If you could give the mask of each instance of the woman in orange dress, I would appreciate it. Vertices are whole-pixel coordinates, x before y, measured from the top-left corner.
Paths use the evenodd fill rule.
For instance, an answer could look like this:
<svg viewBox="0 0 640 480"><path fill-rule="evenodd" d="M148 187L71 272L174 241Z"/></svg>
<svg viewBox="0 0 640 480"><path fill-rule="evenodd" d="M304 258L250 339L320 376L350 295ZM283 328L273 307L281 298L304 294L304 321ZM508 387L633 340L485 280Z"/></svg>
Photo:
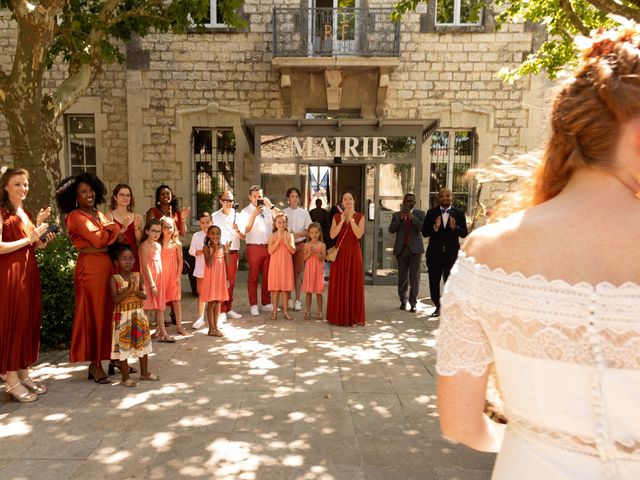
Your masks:
<svg viewBox="0 0 640 480"><path fill-rule="evenodd" d="M336 244L339 248L336 260L331 264L330 271L326 317L330 324L341 326L363 326L365 322L364 293L364 279L363 260L360 245L360 240L364 234L365 222L363 214L355 211L355 194L347 189L341 196L341 200L344 210L341 214L335 214L332 221L330 232L330 236L336 240Z"/></svg>
<svg viewBox="0 0 640 480"><path fill-rule="evenodd" d="M184 236L187 230L185 219L189 217L191 209L188 207L181 211L178 206L178 201L170 187L164 184L157 187L155 194L155 206L148 210L146 216L147 221L153 218L160 220L164 216L171 217L174 221L177 227L180 236Z"/></svg>
<svg viewBox="0 0 640 480"><path fill-rule="evenodd" d="M142 215L138 214L134 212L135 202L131 187L126 184L122 183L115 186L110 202L110 211L105 214L107 220L116 222L121 228L121 232L118 237L117 243L128 244L131 248L135 258L135 262L132 272L140 272L140 265L138 255L138 246L142 237ZM125 229L122 228L123 224L128 219L129 226Z"/></svg>
<svg viewBox="0 0 640 480"><path fill-rule="evenodd" d="M6 375L5 386L7 396L23 403L31 402L37 400L37 395L47 393L46 387L35 383L29 377L29 366L37 361L39 351L41 316L42 312L40 278L34 249L45 246L54 236L50 233L42 243L38 238L46 231L47 225L41 222L50 214L50 208L40 210L37 216L38 227L34 226L28 214L24 211L22 203L26 197L29 189L28 173L25 169L6 169L0 180L0 291L3 295L0 305L0 373Z"/></svg>
<svg viewBox="0 0 640 480"><path fill-rule="evenodd" d="M107 247L115 242L120 234L121 228L117 223L108 221L95 207L105 202L106 188L100 179L92 174L87 172L63 179L56 192L56 199L60 211L66 215L65 221L70 239L79 252L74 274L75 298L75 306L70 353L71 363L90 361L88 379L101 384L111 383L103 368L101 362L110 359L111 347L111 318L113 307L109 285L110 277L113 272L113 264L107 252ZM122 227L125 232L132 219L126 219Z"/></svg>

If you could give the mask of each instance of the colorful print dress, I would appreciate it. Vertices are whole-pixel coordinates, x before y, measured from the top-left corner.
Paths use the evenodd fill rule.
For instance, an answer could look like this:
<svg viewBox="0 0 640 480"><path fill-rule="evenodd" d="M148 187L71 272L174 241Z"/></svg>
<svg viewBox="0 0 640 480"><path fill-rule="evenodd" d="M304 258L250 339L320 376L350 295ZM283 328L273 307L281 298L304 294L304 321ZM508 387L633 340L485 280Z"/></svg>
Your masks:
<svg viewBox="0 0 640 480"><path fill-rule="evenodd" d="M152 352L152 348L149 323L144 311L142 299L131 293L121 302L114 307L112 326L112 338L111 359L120 360L126 360L130 358L139 358ZM130 285L120 274L116 274L112 276L115 280L118 294L122 292ZM135 284L137 289L141 289L140 276L139 272L131 272L129 281Z"/></svg>

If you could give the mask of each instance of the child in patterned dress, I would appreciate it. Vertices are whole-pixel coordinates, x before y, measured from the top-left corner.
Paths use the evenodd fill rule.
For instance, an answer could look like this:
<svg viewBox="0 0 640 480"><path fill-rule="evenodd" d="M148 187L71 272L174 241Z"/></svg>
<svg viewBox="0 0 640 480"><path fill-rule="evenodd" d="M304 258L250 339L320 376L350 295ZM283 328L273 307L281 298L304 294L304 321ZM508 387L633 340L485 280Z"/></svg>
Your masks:
<svg viewBox="0 0 640 480"><path fill-rule="evenodd" d="M112 336L111 359L118 361L122 377L121 384L125 387L136 387L137 383L129 377L130 370L127 362L127 358L138 358L140 363L140 380L159 381L159 376L148 371L148 355L152 350L149 323L144 311L143 304L146 295L142 288L141 278L139 272L132 272L135 262L135 258L131 247L127 244L119 244L115 259L120 273L111 276L110 283L110 290L114 305L114 310L112 320Z"/></svg>
<svg viewBox="0 0 640 480"><path fill-rule="evenodd" d="M317 223L313 223L308 227L307 234L307 241L304 247L304 254L305 266L302 287L302 291L306 293L306 309L304 319L310 319L313 296L316 293L317 305L317 313L316 318L320 320L324 318L323 309L324 273L324 261L326 257L326 246L323 242L321 226Z"/></svg>

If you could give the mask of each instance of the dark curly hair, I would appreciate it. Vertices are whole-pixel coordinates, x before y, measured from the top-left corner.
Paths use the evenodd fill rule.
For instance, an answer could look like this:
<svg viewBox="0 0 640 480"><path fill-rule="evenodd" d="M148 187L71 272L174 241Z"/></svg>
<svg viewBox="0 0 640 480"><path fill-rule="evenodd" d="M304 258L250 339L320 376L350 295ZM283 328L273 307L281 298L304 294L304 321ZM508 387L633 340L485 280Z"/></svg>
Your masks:
<svg viewBox="0 0 640 480"><path fill-rule="evenodd" d="M105 198L107 194L107 190L104 184L95 174L88 172L83 172L76 175L64 178L57 187L55 196L58 207L61 212L68 214L77 208L77 195L78 187L82 182L88 185L94 190L95 196L95 206L105 203Z"/></svg>
<svg viewBox="0 0 640 480"><path fill-rule="evenodd" d="M178 205L178 201L172 189L166 184L161 184L163 185L158 186L155 193L155 206L159 208L160 202L160 192L164 189L168 189L171 193L171 197L172 199L170 203L171 208L173 212L180 212Z"/></svg>
<svg viewBox="0 0 640 480"><path fill-rule="evenodd" d="M133 255L133 249L129 244L116 242L108 246L108 253L113 261L116 261L121 252L126 251L131 251Z"/></svg>

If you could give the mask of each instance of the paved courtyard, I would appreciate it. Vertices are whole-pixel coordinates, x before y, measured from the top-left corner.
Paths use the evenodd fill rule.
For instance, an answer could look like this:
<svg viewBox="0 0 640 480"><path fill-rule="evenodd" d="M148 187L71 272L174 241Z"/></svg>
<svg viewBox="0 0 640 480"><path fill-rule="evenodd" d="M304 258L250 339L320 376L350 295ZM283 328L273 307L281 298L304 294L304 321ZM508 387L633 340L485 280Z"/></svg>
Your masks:
<svg viewBox="0 0 640 480"><path fill-rule="evenodd" d="M427 318L433 307L421 302L417 315L399 310L394 287L366 286L367 326L355 328L330 327L326 321L304 320L301 312L295 312L294 322L249 316L244 283L237 286L237 310L245 316L222 325L226 338L207 337L206 329L171 344L155 343L150 365L161 377L160 382L142 382L137 389L123 388L115 375L112 384L103 386L87 380L86 364L68 364L66 351L43 355L33 375L51 389L34 404L0 403L0 480L77 479L356 480L480 480L489 479L495 455L477 453L440 438L435 407L434 354L434 331L439 323ZM186 293L183 302L187 327L195 317L196 300Z"/></svg>

